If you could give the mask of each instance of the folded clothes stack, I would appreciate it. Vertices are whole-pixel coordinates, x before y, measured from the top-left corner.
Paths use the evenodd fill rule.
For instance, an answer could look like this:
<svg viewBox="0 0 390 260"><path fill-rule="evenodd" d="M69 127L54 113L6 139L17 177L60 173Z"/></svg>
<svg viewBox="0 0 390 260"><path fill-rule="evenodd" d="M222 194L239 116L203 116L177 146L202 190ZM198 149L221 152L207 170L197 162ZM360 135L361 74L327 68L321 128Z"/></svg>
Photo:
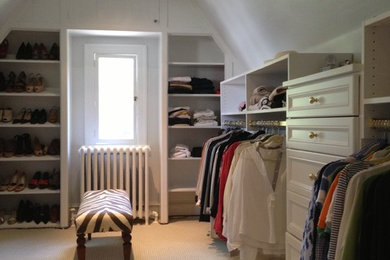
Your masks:
<svg viewBox="0 0 390 260"><path fill-rule="evenodd" d="M181 77L173 77L169 78L168 93L193 93L193 88L191 84L191 77L187 76L183 76Z"/></svg>
<svg viewBox="0 0 390 260"><path fill-rule="evenodd" d="M169 118L168 123L170 126L174 125L178 125L189 126L191 123L191 117L189 113L190 108L188 107L175 107L173 108L169 108L168 110Z"/></svg>
<svg viewBox="0 0 390 260"><path fill-rule="evenodd" d="M185 76L179 76L177 77L173 77L169 78L168 91L168 93L184 93L207 94L214 94L216 93L214 87L213 82L210 80L206 78L201 78Z"/></svg>
<svg viewBox="0 0 390 260"><path fill-rule="evenodd" d="M203 110L195 111L194 116L193 114L194 122L194 126L217 126L218 124L217 120L216 122L217 117L215 115L214 111L213 111L210 109L207 109Z"/></svg>
<svg viewBox="0 0 390 260"><path fill-rule="evenodd" d="M273 89L272 91L268 90L270 88L268 87L260 86L256 88L255 88L249 100L249 103L248 110L261 110L275 108L283 107L285 106L286 98L286 93L287 87L280 86Z"/></svg>
<svg viewBox="0 0 390 260"><path fill-rule="evenodd" d="M177 144L176 146L171 149L170 153L170 157L173 158L187 158L191 157L191 153L188 146L183 144Z"/></svg>

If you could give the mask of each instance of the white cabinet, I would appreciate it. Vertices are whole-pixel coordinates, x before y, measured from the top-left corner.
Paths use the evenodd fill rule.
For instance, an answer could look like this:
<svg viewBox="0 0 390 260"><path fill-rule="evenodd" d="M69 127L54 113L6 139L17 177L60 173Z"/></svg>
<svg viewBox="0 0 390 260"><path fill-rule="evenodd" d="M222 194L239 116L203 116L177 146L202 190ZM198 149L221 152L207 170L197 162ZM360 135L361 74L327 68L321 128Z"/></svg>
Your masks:
<svg viewBox="0 0 390 260"><path fill-rule="evenodd" d="M313 184L319 170L327 163L341 159L355 152L359 146L359 108L360 76L361 64L350 64L345 66L284 82L283 85L288 87L287 96L286 144L287 148L287 212L286 259L299 259L301 246L300 246L306 218Z"/></svg>
<svg viewBox="0 0 390 260"><path fill-rule="evenodd" d="M16 54L21 44L29 42L33 48L35 43L44 45L49 53L53 43L59 44L59 32L27 31L11 31L7 37L9 44L8 56L0 60L0 72L2 72L8 81L10 72L14 72L18 76L23 70L28 77L31 73L35 75L40 74L43 78L43 82L45 89L43 92L28 92L22 89L15 93L15 89L4 92L0 92L0 108L11 108L13 113L13 118L17 117L18 112L26 108L26 111L45 110L48 116L51 109L55 107L58 108L57 118L59 119L60 97L60 60L36 59L16 59ZM60 211L59 220L55 223L49 222L45 225L42 221L37 225L34 221L28 222L25 221L11 225L6 224L0 225L0 228L24 228L47 227L56 227L65 226L69 223L65 218L67 209L67 205L61 205L61 196L68 196L67 192L60 183L60 188L51 190L46 187L42 189L37 188L33 189L28 188L28 186L19 192L9 191L0 191L0 208L5 209L6 213L10 213L18 208L19 202L29 200L35 205L43 206L47 204L50 208L54 205L59 205ZM40 171L43 177L44 172L53 173L53 169L59 172L60 176L67 173L61 172L61 155L58 153L39 156L33 154L5 157L0 157L1 177L7 177L12 176L15 171L25 172L27 185L36 172ZM61 129L59 121L52 123L47 122L40 124L33 124L31 121L26 123L20 123L4 122L0 123L0 138L4 139L8 143L22 135L27 134L31 139L31 145L34 150L34 138L37 137L42 146L49 147L52 141L61 138Z"/></svg>
<svg viewBox="0 0 390 260"><path fill-rule="evenodd" d="M220 95L216 93L167 93L168 107L176 107L189 106L191 117L194 112L209 109L214 111L218 124L213 126L195 126L191 123L190 125L167 125L167 147L164 148L167 161L167 169L169 200L169 215L190 215L199 214L199 208L196 207L194 201L195 191L200 162L200 157L177 158L172 158L169 151L178 144L183 144L188 146L190 151L195 147L201 148L206 140L219 134L220 128ZM224 56L223 54L211 36L199 35L168 35L168 78L175 77L179 77L204 78L210 80L215 90L219 90L220 86L220 82L224 79Z"/></svg>

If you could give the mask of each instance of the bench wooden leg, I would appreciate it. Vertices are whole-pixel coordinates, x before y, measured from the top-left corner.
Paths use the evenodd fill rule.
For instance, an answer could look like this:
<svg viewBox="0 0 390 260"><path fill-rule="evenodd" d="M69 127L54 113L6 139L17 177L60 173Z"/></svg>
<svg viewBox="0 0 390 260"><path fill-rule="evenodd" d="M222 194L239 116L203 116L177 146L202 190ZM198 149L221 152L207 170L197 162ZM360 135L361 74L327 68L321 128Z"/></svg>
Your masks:
<svg viewBox="0 0 390 260"><path fill-rule="evenodd" d="M86 250L85 245L86 242L85 235L84 233L78 233L77 236L77 252L78 260L85 260L85 254Z"/></svg>
<svg viewBox="0 0 390 260"><path fill-rule="evenodd" d="M131 236L129 232L122 232L123 246L123 248L124 260L130 260L131 250Z"/></svg>

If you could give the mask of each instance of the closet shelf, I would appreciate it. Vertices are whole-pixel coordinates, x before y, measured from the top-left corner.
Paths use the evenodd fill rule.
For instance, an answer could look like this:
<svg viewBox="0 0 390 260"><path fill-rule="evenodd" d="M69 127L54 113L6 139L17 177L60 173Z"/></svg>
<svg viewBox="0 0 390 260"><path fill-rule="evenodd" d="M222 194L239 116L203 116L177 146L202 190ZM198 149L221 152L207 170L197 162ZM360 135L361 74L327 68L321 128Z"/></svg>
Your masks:
<svg viewBox="0 0 390 260"><path fill-rule="evenodd" d="M198 161L202 159L199 157L189 157L187 158L168 158L168 160L173 161Z"/></svg>
<svg viewBox="0 0 390 260"><path fill-rule="evenodd" d="M215 67L213 66L219 67L217 66L223 67L224 65L224 63L212 62L169 62L169 65L178 66L211 66Z"/></svg>
<svg viewBox="0 0 390 260"><path fill-rule="evenodd" d="M3 63L27 63L44 64L58 64L61 62L58 60L36 60L30 59L32 60L13 59L0 59L0 62Z"/></svg>
<svg viewBox="0 0 390 260"><path fill-rule="evenodd" d="M0 128L59 128L60 126L61 125L57 123L55 124L47 122L43 124L32 124L28 123L24 124L16 123L18 124L6 123L0 123Z"/></svg>
<svg viewBox="0 0 390 260"><path fill-rule="evenodd" d="M60 227L60 223L52 223L50 222L46 224L42 223L36 224L36 223L32 221L29 223L25 222L19 223L17 223L10 225L7 223L2 223L4 224L0 225L0 229L20 228L56 228Z"/></svg>
<svg viewBox="0 0 390 260"><path fill-rule="evenodd" d="M221 96L218 94L168 94L169 97L189 97L187 98L197 97L214 98L218 98Z"/></svg>
<svg viewBox="0 0 390 260"><path fill-rule="evenodd" d="M13 192L15 191L10 192L6 191L2 192L0 192L0 196L2 195L6 195L10 196L15 195L23 195L27 194L32 195L40 194L44 195L51 194L59 194L60 192L60 190L39 189L38 188L34 189L25 188L25 189L19 192Z"/></svg>
<svg viewBox="0 0 390 260"><path fill-rule="evenodd" d="M285 113L286 111L286 107L282 107L280 108L276 108L260 110L254 110L246 111L246 114L258 114L275 113Z"/></svg>
<svg viewBox="0 0 390 260"><path fill-rule="evenodd" d="M0 92L0 98L1 96L8 97L58 97L61 95L58 93L59 92L49 88L44 91L39 93L32 93L24 92L20 93L10 92Z"/></svg>
<svg viewBox="0 0 390 260"><path fill-rule="evenodd" d="M168 126L168 128L177 129L219 129L222 127L218 126Z"/></svg>
<svg viewBox="0 0 390 260"><path fill-rule="evenodd" d="M364 99L364 103L365 105L376 104L386 104L390 103L390 96L385 96L385 97L369 98Z"/></svg>
<svg viewBox="0 0 390 260"><path fill-rule="evenodd" d="M2 157L0 158L0 162L7 162L26 161L58 161L60 160L60 156L58 155L47 155L43 156L23 156L17 157L17 156L6 158Z"/></svg>
<svg viewBox="0 0 390 260"><path fill-rule="evenodd" d="M173 188L168 190L170 191L168 192L177 192L175 193L180 192L195 192L196 190L196 188Z"/></svg>

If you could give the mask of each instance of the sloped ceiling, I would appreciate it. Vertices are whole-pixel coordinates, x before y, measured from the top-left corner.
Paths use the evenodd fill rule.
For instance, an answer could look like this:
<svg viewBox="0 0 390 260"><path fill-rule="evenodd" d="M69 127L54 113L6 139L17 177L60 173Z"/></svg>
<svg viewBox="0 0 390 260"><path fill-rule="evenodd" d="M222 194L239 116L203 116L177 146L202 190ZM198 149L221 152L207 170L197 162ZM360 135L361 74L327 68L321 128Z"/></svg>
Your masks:
<svg viewBox="0 0 390 260"><path fill-rule="evenodd" d="M274 57L275 53L284 50L292 50L303 51L354 30L362 26L362 22L368 18L384 12L390 10L390 0L384 0L270 0L197 0L199 5L231 50L236 58L240 60L244 67L252 68L261 64L266 60Z"/></svg>
<svg viewBox="0 0 390 260"><path fill-rule="evenodd" d="M17 7L21 4L22 0L0 0L0 25L2 25L5 23L6 23L10 16Z"/></svg>

